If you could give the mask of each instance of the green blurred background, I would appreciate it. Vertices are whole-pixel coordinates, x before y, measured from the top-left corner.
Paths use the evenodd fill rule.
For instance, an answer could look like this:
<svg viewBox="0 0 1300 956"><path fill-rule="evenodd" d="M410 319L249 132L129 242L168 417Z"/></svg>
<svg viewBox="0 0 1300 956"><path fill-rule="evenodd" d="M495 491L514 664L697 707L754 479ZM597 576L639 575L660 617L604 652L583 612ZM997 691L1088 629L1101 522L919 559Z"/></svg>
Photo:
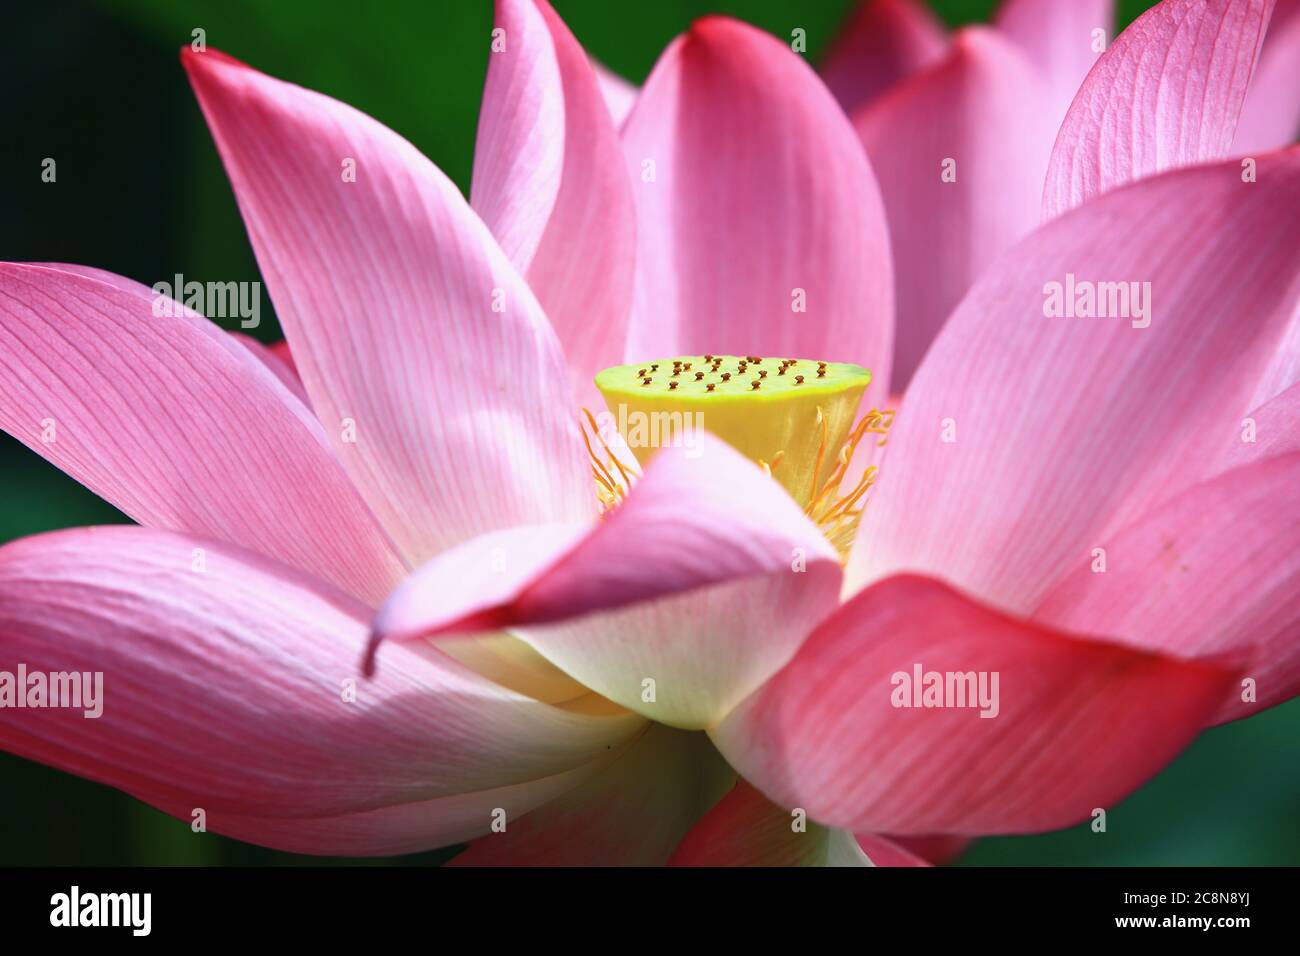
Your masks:
<svg viewBox="0 0 1300 956"><path fill-rule="evenodd" d="M201 26L210 44L265 71L346 100L407 136L468 192L473 143L492 21L491 0L275 0L46 0L8 7L0 48L3 140L0 144L0 260L66 261L103 267L150 284L174 276L257 281L259 275L227 181L178 62L177 50ZM1093 834L1086 826L1044 836L982 840L963 856L963 864L1295 864L1300 862L1300 700L1250 720L1209 732L1149 785L1110 812L1106 834ZM116 791L0 753L0 864L303 864L320 860L269 851L191 829ZM702 14L720 12L743 18L787 39L795 26L807 30L809 59L817 60L853 0L554 0L557 8L589 52L629 80L642 81L667 42ZM56 528L124 520L120 514L8 437L0 434L0 542ZM939 15L953 26L989 19L997 0L933 0ZM263 299L261 339L279 338L270 301ZM1149 5L1141 0L1120 0L1121 26ZM449 858L449 849L388 862L423 864ZM57 184L39 181L44 157L57 159Z"/></svg>

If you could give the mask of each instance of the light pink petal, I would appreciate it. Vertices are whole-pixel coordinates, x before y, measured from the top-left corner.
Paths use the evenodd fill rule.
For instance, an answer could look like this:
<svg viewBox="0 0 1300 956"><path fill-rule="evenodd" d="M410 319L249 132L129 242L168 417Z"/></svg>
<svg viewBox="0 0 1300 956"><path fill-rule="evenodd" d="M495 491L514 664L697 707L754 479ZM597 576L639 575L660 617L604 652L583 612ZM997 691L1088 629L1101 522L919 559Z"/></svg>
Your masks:
<svg viewBox="0 0 1300 956"><path fill-rule="evenodd" d="M859 0L827 54L820 70L823 79L846 113L851 114L911 75L941 58L947 42L944 29L925 3L914 0Z"/></svg>
<svg viewBox="0 0 1300 956"><path fill-rule="evenodd" d="M360 680L355 669L367 634L369 609L320 582L244 550L187 535L124 526L60 532L21 540L0 549L0 655L9 671L103 673L101 717L87 719L81 710L0 708L0 745L10 751L127 791L164 809L203 808L218 831L223 813L242 820L235 835L257 840L252 818L320 819L351 815L543 780L602 757L636 733L639 721L626 715L598 717L536 702L491 683L436 652L391 648L391 665L373 681ZM489 795L480 803L482 831L491 823Z"/></svg>
<svg viewBox="0 0 1300 956"><path fill-rule="evenodd" d="M250 237L306 389L343 464L407 560L415 564L473 535L523 522L582 520L594 510L587 466L576 427L562 355L537 301L452 183L406 141L368 117L327 97L265 76L215 51L187 51L182 58L229 173Z"/></svg>
<svg viewBox="0 0 1300 956"><path fill-rule="evenodd" d="M1046 85L1024 55L1010 42L988 28L974 27L958 32L946 57L853 117L879 179L888 216L897 284L897 323L892 384L903 391L935 335L972 282L1003 251L1037 224L1041 186L1053 131L1045 117Z"/></svg>
<svg viewBox="0 0 1300 956"><path fill-rule="evenodd" d="M1050 125L1054 136L1081 85L1100 54L1110 42L1115 24L1114 0L1007 0L1000 7L996 21L999 30L1018 44L1047 79L1050 91Z"/></svg>
<svg viewBox="0 0 1300 956"><path fill-rule="evenodd" d="M191 532L238 544L317 574L369 602L378 603L406 571L386 537L336 461L315 417L246 347L207 320L167 300L176 315L154 315L152 290L126 279L79 267L0 264L0 361L9 371L0 378L0 427L139 522L150 527Z"/></svg>
<svg viewBox="0 0 1300 956"><path fill-rule="evenodd" d="M600 91L616 127L621 127L631 111L639 94L638 88L600 63L593 60L591 64L600 87Z"/></svg>
<svg viewBox="0 0 1300 956"><path fill-rule="evenodd" d="M1217 655L1243 663L1243 674L1256 684L1255 700L1243 700L1240 687L1232 688L1213 719L1217 722L1250 716L1300 692L1300 451L1234 469L1190 489L1105 541L1105 569L1099 574L1092 563L1083 561L1060 581L1033 615L1054 627L1114 635L1135 646L1187 656Z"/></svg>
<svg viewBox="0 0 1300 956"><path fill-rule="evenodd" d="M742 779L685 836L672 855L669 865L683 867L797 867L835 865L831 851L832 831L806 819L806 815L777 806ZM864 858L859 865L871 865Z"/></svg>
<svg viewBox="0 0 1300 956"><path fill-rule="evenodd" d="M564 795L602 769L605 759L599 758L572 770L519 784L328 817L269 817L221 812L207 815L205 823L211 831L270 848L296 853L333 856L386 856L414 853L461 843L483 835L503 811L509 821ZM192 820L193 807L183 802L172 803L141 797L181 820Z"/></svg>
<svg viewBox="0 0 1300 956"><path fill-rule="evenodd" d="M1272 366L1300 301L1300 225L1293 212L1300 201L1300 149L1260 158L1258 182L1243 182L1236 162L1173 171L1103 196L1036 231L991 269L952 316L917 375L891 431L886 456L850 562L849 579L867 581L905 570L933 574L1007 610L1027 614L1060 576L1088 561L1107 535L1185 484L1214 473L1216 450L1236 441L1262 374ZM1053 282L1064 288L1071 274L1077 283L1139 283L1127 317L1048 316Z"/></svg>
<svg viewBox="0 0 1300 956"><path fill-rule="evenodd" d="M1164 0L1137 18L1103 54L1077 93L1061 127L1051 157L1043 197L1043 216L1047 219L1129 181L1177 167L1218 159L1227 156L1275 0Z"/></svg>
<svg viewBox="0 0 1300 956"><path fill-rule="evenodd" d="M776 38L733 20L715 17L700 20L668 48L655 68L622 132L638 203L638 286L627 360L707 352L814 358L858 363L874 371L873 394L887 395L893 316L892 273L884 213L874 177L852 129L836 102L804 61Z"/></svg>
<svg viewBox="0 0 1300 956"><path fill-rule="evenodd" d="M1277 5L1261 51L1258 65L1248 88L1238 121L1231 152L1236 155L1253 155L1294 143L1300 128L1300 3L1295 0L1281 0Z"/></svg>
<svg viewBox="0 0 1300 956"><path fill-rule="evenodd" d="M791 663L709 733L732 766L781 806L802 807L818 822L859 832L992 834L1057 829L1087 818L1095 808L1110 808L1164 765L1196 735L1236 678L1230 671L1055 632L995 612L930 579L898 575L862 592L816 629ZM984 675L984 706L903 707L911 677L919 667L924 672ZM954 693L945 703L963 703Z"/></svg>
<svg viewBox="0 0 1300 956"><path fill-rule="evenodd" d="M643 736L614 763L571 792L507 824L506 830L484 835L451 862L455 866L662 866L689 829L733 784L735 776L703 734L688 733L652 724Z"/></svg>
<svg viewBox="0 0 1300 956"><path fill-rule="evenodd" d="M776 483L721 441L706 436L696 449L665 448L654 458L624 504L595 526L532 526L481 537L452 550L417 571L398 588L376 617L374 641L510 627L568 674L610 699L662 722L690 727L707 725L789 659L813 622L833 607L842 580L836 553L820 532ZM655 701L644 700L642 681L650 677L656 682Z"/></svg>
<svg viewBox="0 0 1300 956"><path fill-rule="evenodd" d="M589 404L598 398L591 381L600 369L622 363L635 269L635 215L632 193L617 130L589 58L546 0L497 0L496 24L506 48L491 53L475 155L472 203L537 296L563 345L576 392Z"/></svg>

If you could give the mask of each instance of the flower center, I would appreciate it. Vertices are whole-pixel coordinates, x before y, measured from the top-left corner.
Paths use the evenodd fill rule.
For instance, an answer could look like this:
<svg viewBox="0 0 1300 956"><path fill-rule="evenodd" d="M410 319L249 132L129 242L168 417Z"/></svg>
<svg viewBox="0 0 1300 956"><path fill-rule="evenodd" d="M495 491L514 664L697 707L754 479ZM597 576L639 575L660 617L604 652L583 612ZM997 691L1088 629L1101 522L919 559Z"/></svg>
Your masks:
<svg viewBox="0 0 1300 956"><path fill-rule="evenodd" d="M876 466L867 467L847 495L838 493L860 442L867 433L886 434L894 412L871 410L855 423L860 402L872 376L865 368L850 364L753 356L704 355L680 357L613 367L600 372L594 381L610 409L599 424L588 416L607 461L592 453L598 493L608 508L617 504L636 471L608 450L612 425L642 466L663 446L683 446L690 449L704 430L712 433L764 468L803 508L845 555L861 512L861 499L875 479Z"/></svg>

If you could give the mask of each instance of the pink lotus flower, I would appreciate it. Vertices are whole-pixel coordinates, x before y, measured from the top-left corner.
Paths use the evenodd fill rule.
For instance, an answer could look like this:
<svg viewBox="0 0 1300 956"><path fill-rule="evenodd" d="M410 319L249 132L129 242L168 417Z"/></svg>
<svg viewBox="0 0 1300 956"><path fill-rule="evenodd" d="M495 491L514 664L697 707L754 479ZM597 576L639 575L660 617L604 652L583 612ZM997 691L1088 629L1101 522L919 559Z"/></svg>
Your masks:
<svg viewBox="0 0 1300 956"><path fill-rule="evenodd" d="M310 853L396 854L473 839L465 863L919 863L886 835L1028 833L1077 823L1137 788L1209 724L1251 715L1300 691L1298 303L1300 149L1226 160L1272 3L1167 2L1148 13L1106 51L1078 90L1041 178L986 160L986 133L965 109L998 110L1037 83L1063 100L1050 73L1007 81L1008 41L978 30L898 57L898 87L849 119L816 75L780 41L727 19L703 20L668 48L619 129L584 53L544 0L499 0L503 48L488 70L471 202L399 136L341 103L266 76L214 51L183 54L292 349L292 367L192 314L156 319L151 289L84 266L0 265L0 425L140 523L56 532L0 548L0 649L30 670L105 672L104 716L91 722L56 709L0 710L0 746L115 787L179 817L263 845ZM625 362L669 365L724 354L749 358L734 423L693 447L665 447L640 470L584 439L576 412L598 370ZM850 455L879 412L853 430L833 413L851 389L816 383L818 360L874 368L867 407L888 401L898 269L900 378L913 375L878 472ZM1045 315L1044 287L1070 275L1091 283L1149 282L1150 321ZM996 715L899 698L897 674L998 675ZM999 258L990 254L1028 225L1001 193L1044 186L1044 225ZM1012 3L1002 22L1009 35L1054 39L1054 11ZM957 158L960 211L939 198L944 150ZM801 359L810 390L761 388L787 371L782 355ZM667 386L647 400L666 410L716 400ZM733 448L772 435L763 469ZM962 114L951 141L913 131ZM957 297L988 266L939 331L934 311ZM873 4L922 37L904 4ZM949 100L984 77L996 96Z"/></svg>

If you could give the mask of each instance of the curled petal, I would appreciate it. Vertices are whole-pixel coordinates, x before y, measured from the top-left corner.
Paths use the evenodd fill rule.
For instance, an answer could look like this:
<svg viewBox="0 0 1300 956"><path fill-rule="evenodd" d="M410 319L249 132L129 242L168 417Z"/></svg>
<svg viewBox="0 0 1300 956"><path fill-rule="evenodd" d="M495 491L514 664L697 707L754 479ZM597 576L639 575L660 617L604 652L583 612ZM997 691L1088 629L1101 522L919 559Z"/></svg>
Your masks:
<svg viewBox="0 0 1300 956"><path fill-rule="evenodd" d="M735 769L779 805L805 808L812 819L856 832L991 834L1057 829L1085 819L1095 808L1112 806L1156 772L1196 735L1236 678L1231 670L1069 636L995 612L930 579L898 575L866 589L819 626L788 665L709 733Z"/></svg>

